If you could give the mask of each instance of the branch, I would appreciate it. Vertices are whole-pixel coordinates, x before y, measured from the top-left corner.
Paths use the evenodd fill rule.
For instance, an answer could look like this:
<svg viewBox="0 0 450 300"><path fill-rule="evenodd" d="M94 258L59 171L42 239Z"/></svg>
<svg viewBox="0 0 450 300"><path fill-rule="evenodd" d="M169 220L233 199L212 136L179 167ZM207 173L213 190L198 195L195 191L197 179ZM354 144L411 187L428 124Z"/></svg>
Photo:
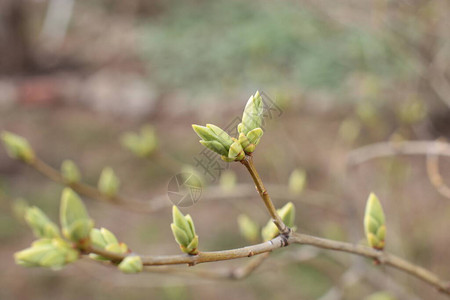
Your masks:
<svg viewBox="0 0 450 300"><path fill-rule="evenodd" d="M347 158L347 162L348 166L354 166L377 158L398 155L415 155L438 154L441 156L445 156L450 157L450 144L448 143L437 141L405 141L403 142L385 142L377 143L359 148L350 152Z"/></svg>
<svg viewBox="0 0 450 300"><path fill-rule="evenodd" d="M144 213L149 213L154 211L155 209L150 206L149 208L149 203L145 203L138 201L132 201L126 200L120 196L116 196L110 197L103 195L99 190L92 186L82 183L68 183L63 177L60 172L36 157L31 161L28 164L40 173L52 180L56 182L67 186L71 188L76 192L81 195L85 196L92 199L113 204L118 205L127 209L127 210Z"/></svg>
<svg viewBox="0 0 450 300"><path fill-rule="evenodd" d="M434 154L428 153L426 157L426 164L428 177L430 182L442 196L443 196L450 199L450 187L445 184L439 170L439 149L436 149L437 154ZM436 145L436 148L438 148L438 145Z"/></svg>
<svg viewBox="0 0 450 300"><path fill-rule="evenodd" d="M266 207L274 223L278 229L281 234L289 234L290 230L284 223L280 216L279 216L263 183L259 175L254 166L252 156L247 156L240 162L245 166L249 172L255 184L256 188Z"/></svg>
<svg viewBox="0 0 450 300"><path fill-rule="evenodd" d="M219 269L210 269L206 270L202 269L191 269L187 270L168 266L146 267L145 270L156 273L173 274L185 276L191 276L199 278L208 279L221 280L225 279L230 280L241 280L248 277L250 275L269 257L270 253L271 252L267 252L257 256L246 264L235 268Z"/></svg>
<svg viewBox="0 0 450 300"><path fill-rule="evenodd" d="M442 280L435 274L419 266L417 266L405 260L394 255L365 246L325 239L303 234L295 233L291 233L287 235L281 235L267 242L241 248L220 251L208 252L201 252L197 255L189 255L183 254L179 255L159 256L141 256L144 266L153 266L168 265L187 264L191 266L202 263L237 259L270 252L276 249L293 244L309 245L324 249L339 251L353 254L373 259L377 262L394 268L411 275L433 286L442 293L450 295L450 282L446 282ZM110 252L99 248L92 247L87 250L87 253L94 253L107 258L113 262L117 263L124 259L127 255Z"/></svg>
<svg viewBox="0 0 450 300"><path fill-rule="evenodd" d="M437 288L442 293L450 295L450 282L446 282L442 280L435 274L421 267L415 265L405 260L394 255L365 246L352 244L319 238L307 235L294 233L290 238L289 241L294 243L311 245L317 247L330 250L333 250L350 253L374 259L377 262L392 267L409 274Z"/></svg>

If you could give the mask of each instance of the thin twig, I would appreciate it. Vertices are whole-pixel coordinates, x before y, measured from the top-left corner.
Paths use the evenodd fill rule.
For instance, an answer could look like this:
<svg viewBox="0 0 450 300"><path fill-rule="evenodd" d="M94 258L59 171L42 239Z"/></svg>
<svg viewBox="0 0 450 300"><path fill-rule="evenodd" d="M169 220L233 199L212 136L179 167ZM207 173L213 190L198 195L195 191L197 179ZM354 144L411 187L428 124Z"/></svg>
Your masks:
<svg viewBox="0 0 450 300"><path fill-rule="evenodd" d="M427 174L430 182L442 196L450 199L450 187L446 185L440 173L439 168L439 155L440 151L438 143L436 145L437 149L436 149L435 153L428 153L426 157Z"/></svg>
<svg viewBox="0 0 450 300"><path fill-rule="evenodd" d="M347 162L349 166L354 166L368 161L377 158L398 155L415 155L438 154L441 156L445 156L450 157L450 144L445 142L425 141L405 141L401 142L382 142L373 144L356 149L350 152L347 158Z"/></svg>
<svg viewBox="0 0 450 300"><path fill-rule="evenodd" d="M278 214L262 181L259 175L254 166L252 156L247 156L240 162L245 166L249 172L255 184L256 188L266 207L274 223L278 229L281 234L289 234L290 230L284 223L280 216Z"/></svg>
<svg viewBox="0 0 450 300"><path fill-rule="evenodd" d="M129 210L137 212L148 213L155 211L148 203L137 201L126 200L120 196L115 196L109 197L102 194L99 190L94 187L87 184L81 183L70 183L65 180L59 171L47 164L43 161L36 157L31 162L27 163L36 170L47 177L56 182L67 186L71 188L79 194L87 197L93 199L103 202L119 205Z"/></svg>
<svg viewBox="0 0 450 300"><path fill-rule="evenodd" d="M170 274L186 276L191 276L199 278L207 279L222 280L224 279L229 280L241 280L248 277L250 275L270 256L270 251L257 256L244 265L239 267L223 269L188 269L168 266L148 267L144 270L152 272Z"/></svg>

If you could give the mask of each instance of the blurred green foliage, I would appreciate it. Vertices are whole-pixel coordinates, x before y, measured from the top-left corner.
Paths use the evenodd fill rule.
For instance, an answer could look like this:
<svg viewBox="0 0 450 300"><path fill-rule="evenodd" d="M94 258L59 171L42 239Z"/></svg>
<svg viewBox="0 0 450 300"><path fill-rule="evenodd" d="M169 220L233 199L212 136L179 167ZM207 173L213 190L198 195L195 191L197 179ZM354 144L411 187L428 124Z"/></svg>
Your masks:
<svg viewBox="0 0 450 300"><path fill-rule="evenodd" d="M178 3L169 7L162 15L144 24L142 37L143 55L155 80L165 88L189 88L189 90L228 90L254 86L295 88L316 89L335 91L342 87L343 83L354 73L372 74L375 79L391 80L404 78L410 74L414 64L403 47L388 35L380 36L368 29L345 26L317 15L300 4L288 2L260 3L237 1L206 1L193 3Z"/></svg>

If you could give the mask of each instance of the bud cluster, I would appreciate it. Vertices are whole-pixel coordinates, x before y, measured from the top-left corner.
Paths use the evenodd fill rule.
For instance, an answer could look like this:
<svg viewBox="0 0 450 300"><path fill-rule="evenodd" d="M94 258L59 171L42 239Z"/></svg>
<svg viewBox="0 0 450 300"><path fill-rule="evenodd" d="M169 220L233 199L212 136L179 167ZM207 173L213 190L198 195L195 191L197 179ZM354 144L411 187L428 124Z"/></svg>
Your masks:
<svg viewBox="0 0 450 300"><path fill-rule="evenodd" d="M106 167L102 170L98 183L98 189L100 193L108 197L113 197L117 195L120 185L120 181L111 167Z"/></svg>
<svg viewBox="0 0 450 300"><path fill-rule="evenodd" d="M243 160L246 154L250 154L254 151L256 146L259 142L262 135L263 135L263 131L260 127L262 122L263 112L263 105L261 95L257 92L251 96L246 105L243 114L242 121L238 126L239 138L230 137L230 135L219 127L212 124L208 124L205 126L193 125L193 129L201 139L200 143L220 155L223 161L230 162Z"/></svg>
<svg viewBox="0 0 450 300"><path fill-rule="evenodd" d="M173 213L173 223L171 224L171 228L176 241L179 245L182 251L189 254L194 255L198 253L198 237L195 232L195 229L193 221L190 215L184 216L179 209L175 206L173 206L172 215Z"/></svg>

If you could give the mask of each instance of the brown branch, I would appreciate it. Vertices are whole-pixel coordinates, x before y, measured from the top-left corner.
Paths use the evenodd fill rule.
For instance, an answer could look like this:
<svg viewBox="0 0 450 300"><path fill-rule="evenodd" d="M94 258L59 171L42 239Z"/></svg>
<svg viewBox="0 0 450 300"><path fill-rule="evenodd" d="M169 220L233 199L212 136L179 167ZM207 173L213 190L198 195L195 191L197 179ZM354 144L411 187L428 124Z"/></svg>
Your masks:
<svg viewBox="0 0 450 300"><path fill-rule="evenodd" d="M439 168L439 152L440 154L439 144L436 144L436 150L434 154L428 153L426 157L426 164L428 177L430 182L442 196L450 199L450 187L446 185L440 173Z"/></svg>
<svg viewBox="0 0 450 300"><path fill-rule="evenodd" d="M202 263L235 259L266 253L293 243L297 244L308 245L324 249L345 252L373 259L380 263L394 268L409 274L433 286L442 293L450 295L450 283L442 280L435 274L419 266L413 264L392 254L365 246L325 239L303 234L295 233L291 233L287 239L285 235L281 235L270 241L246 247L228 250L209 252L201 252L197 255L187 255L183 254L179 255L157 256L141 256L144 266L152 266L186 264L191 266ZM114 262L119 262L125 258L125 254L114 253L98 248L92 247L86 252L97 254L107 258Z"/></svg>
<svg viewBox="0 0 450 300"><path fill-rule="evenodd" d="M441 156L445 156L450 157L450 144L445 142L425 141L405 141L403 142L386 142L376 143L356 149L350 152L347 158L347 162L348 166L354 166L377 158L398 155L415 155L438 154Z"/></svg>
<svg viewBox="0 0 450 300"><path fill-rule="evenodd" d="M289 234L290 230L284 223L281 218L278 214L264 185L259 175L254 166L252 156L247 156L240 162L245 166L249 172L255 184L256 188L266 207L274 223L278 229L281 234Z"/></svg>
<svg viewBox="0 0 450 300"><path fill-rule="evenodd" d="M146 267L145 270L151 272L158 273L171 274L185 276L190 276L198 278L220 280L226 279L227 280L241 280L248 277L250 275L269 257L270 253L271 252L267 252L257 256L244 265L239 267L223 269L189 269L172 267L170 266Z"/></svg>
<svg viewBox="0 0 450 300"><path fill-rule="evenodd" d="M113 204L118 205L128 210L138 212L145 213L149 213L154 211L155 209L148 203L137 201L126 200L120 196L116 196L110 197L102 194L99 190L94 187L87 184L81 183L70 183L65 180L59 171L47 164L43 161L36 157L36 158L27 163L40 173L52 180L58 183L62 184L71 188L79 194L99 201Z"/></svg>
<svg viewBox="0 0 450 300"><path fill-rule="evenodd" d="M382 264L392 267L407 273L437 288L441 292L450 295L450 282L444 282L435 274L421 267L415 265L405 260L394 255L365 246L352 244L325 239L315 237L302 234L298 234L294 233L288 241L291 242L310 245L325 249L350 253L374 259Z"/></svg>

